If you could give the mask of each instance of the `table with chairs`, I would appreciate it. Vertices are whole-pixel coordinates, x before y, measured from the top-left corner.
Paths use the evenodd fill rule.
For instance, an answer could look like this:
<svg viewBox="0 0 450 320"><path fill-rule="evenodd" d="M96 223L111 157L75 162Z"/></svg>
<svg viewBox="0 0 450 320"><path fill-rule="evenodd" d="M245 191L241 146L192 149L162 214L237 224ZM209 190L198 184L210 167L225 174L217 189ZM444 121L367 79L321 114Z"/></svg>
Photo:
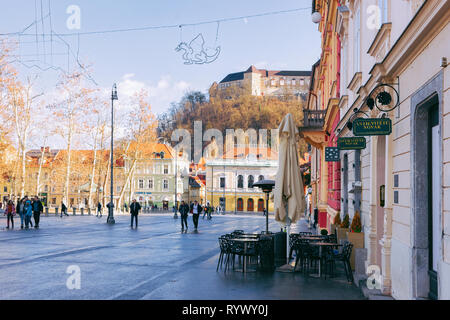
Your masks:
<svg viewBox="0 0 450 320"><path fill-rule="evenodd" d="M267 265L267 255L273 254L273 244L270 235L264 232L260 233L246 233L242 230L236 230L231 233L223 235L219 238L220 253L216 271L223 268L226 273L227 270L240 271L245 273L257 271L255 268L248 268L256 265L256 268L264 269ZM235 268L236 258L238 259L238 262L243 268Z"/></svg>
<svg viewBox="0 0 450 320"><path fill-rule="evenodd" d="M335 234L325 235L295 234L290 236L291 242L290 254L295 253L295 266L293 270L302 272L306 274L317 274L318 277L327 276L335 276L336 267L336 263L340 261L343 265L348 282L353 282L353 276L350 261L351 252L353 248L353 244L347 241L342 244L337 244L337 238Z"/></svg>
<svg viewBox="0 0 450 320"><path fill-rule="evenodd" d="M294 233L289 235L289 244L290 248L289 255L291 259L295 253L295 264L293 271L302 273L318 277L326 276L334 277L336 274L336 265L342 262L348 282L353 282L353 276L350 261L353 244L347 241L341 244L337 244L337 238L335 234L325 235L314 235L310 232L302 232L300 233ZM222 235L219 239L220 254L216 270L222 269L226 272L230 270L235 271L240 271L244 273L260 270L274 270L274 248L273 233L269 232L253 233L247 233L242 230L236 230L228 234ZM239 266L235 267L237 259Z"/></svg>

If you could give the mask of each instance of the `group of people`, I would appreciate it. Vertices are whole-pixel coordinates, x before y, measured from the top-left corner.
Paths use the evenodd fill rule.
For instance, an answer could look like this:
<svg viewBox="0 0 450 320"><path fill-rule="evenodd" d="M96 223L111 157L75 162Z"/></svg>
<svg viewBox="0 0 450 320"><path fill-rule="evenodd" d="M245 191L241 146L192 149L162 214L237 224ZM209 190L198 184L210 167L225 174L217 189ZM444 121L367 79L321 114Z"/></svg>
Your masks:
<svg viewBox="0 0 450 320"><path fill-rule="evenodd" d="M212 212L214 211L213 207L209 205L209 203L205 206L203 206L196 200L189 205L183 200L180 205L178 209L180 213L181 219L181 232L187 232L188 228L187 218L189 213L192 213L194 228L195 233L198 229L198 223L200 214L203 212L203 220L206 215L210 221Z"/></svg>
<svg viewBox="0 0 450 320"><path fill-rule="evenodd" d="M36 196L30 199L27 195L23 198L18 200L16 206L12 200L8 200L4 209L2 203L0 203L0 212L7 216L7 224L6 229L14 229L14 217L18 214L21 220L21 229L28 229L33 226L31 219L34 218L34 228L39 228L40 216L43 211L43 206L41 200Z"/></svg>

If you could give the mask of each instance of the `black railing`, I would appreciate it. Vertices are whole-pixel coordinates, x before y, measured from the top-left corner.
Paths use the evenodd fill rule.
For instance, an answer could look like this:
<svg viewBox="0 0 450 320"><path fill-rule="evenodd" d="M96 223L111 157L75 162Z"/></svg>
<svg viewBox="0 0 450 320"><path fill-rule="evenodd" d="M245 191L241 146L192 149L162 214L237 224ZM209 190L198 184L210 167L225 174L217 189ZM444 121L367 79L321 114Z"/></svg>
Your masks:
<svg viewBox="0 0 450 320"><path fill-rule="evenodd" d="M304 119L303 127L306 128L321 128L323 127L326 114L326 110L312 110L306 109L304 111L303 109Z"/></svg>

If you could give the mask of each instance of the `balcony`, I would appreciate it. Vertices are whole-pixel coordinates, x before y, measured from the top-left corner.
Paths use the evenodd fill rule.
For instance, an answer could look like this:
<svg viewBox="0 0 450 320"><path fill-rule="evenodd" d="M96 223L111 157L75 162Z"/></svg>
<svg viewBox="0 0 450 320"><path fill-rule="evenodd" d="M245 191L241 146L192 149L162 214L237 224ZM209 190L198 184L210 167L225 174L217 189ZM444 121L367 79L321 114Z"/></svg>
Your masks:
<svg viewBox="0 0 450 320"><path fill-rule="evenodd" d="M317 129L315 130L320 130L323 128L326 114L327 110L312 110L306 109L302 111L304 115L304 120L303 127L299 127L302 131L307 130L311 130Z"/></svg>

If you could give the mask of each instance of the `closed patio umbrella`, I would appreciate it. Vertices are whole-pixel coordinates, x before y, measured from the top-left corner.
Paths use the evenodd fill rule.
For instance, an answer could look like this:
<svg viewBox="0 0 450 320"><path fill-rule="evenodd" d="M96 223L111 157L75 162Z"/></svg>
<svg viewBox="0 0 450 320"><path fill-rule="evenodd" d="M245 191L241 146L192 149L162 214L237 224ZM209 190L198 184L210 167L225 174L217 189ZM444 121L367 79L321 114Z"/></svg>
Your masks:
<svg viewBox="0 0 450 320"><path fill-rule="evenodd" d="M304 214L305 204L303 182L298 160L297 146L296 145L299 134L297 127L296 127L291 114L287 114L283 119L279 127L279 164L275 182L274 198L275 218L280 224L287 227L287 265L289 262L289 241L290 223L296 223Z"/></svg>

